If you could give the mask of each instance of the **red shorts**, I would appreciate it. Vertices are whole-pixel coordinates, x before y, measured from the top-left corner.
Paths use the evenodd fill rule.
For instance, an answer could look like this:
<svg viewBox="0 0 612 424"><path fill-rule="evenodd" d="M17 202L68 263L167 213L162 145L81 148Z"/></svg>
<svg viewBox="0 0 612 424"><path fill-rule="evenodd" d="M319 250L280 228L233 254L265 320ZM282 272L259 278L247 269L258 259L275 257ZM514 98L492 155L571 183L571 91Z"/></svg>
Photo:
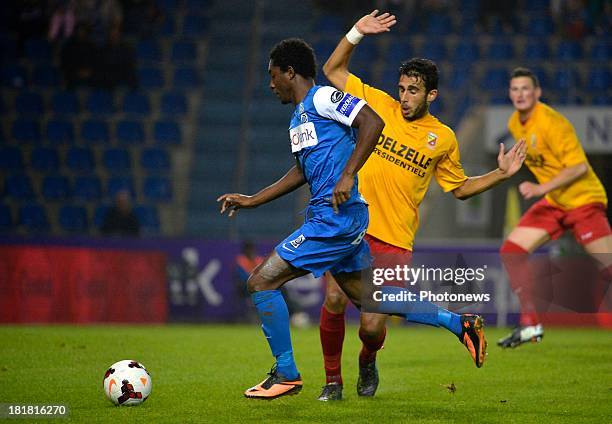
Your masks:
<svg viewBox="0 0 612 424"><path fill-rule="evenodd" d="M364 238L369 244L371 253L373 257L374 267L386 267L390 265L390 262L395 262L399 264L410 264L412 260L412 251L389 244L379 239L368 234L366 234Z"/></svg>
<svg viewBox="0 0 612 424"><path fill-rule="evenodd" d="M541 199L529 208L527 212L523 215L518 224L519 227L532 227L544 229L550 236L553 240L559 238L565 230L571 230L579 244L585 245L602 237L612 234L611 228L606 215L606 206L601 203L593 203L569 210L564 210L552 205L545 199Z"/></svg>

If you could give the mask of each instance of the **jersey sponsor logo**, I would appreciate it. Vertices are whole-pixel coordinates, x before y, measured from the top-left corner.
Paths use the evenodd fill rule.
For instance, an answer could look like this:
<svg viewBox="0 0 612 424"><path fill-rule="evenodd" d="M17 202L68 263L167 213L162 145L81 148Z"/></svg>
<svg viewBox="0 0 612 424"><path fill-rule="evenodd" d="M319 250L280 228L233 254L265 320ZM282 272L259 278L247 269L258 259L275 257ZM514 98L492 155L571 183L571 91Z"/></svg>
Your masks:
<svg viewBox="0 0 612 424"><path fill-rule="evenodd" d="M543 155L541 154L536 154L534 155L527 153L525 160L525 164L529 167L534 167L539 168L544 167L546 163Z"/></svg>
<svg viewBox="0 0 612 424"><path fill-rule="evenodd" d="M314 123L310 122L307 122L300 125L289 130L289 134L290 138L292 153L296 153L304 148L314 146L318 144L318 140L317 135L315 128Z"/></svg>
<svg viewBox="0 0 612 424"><path fill-rule="evenodd" d="M304 235L302 234L300 234L297 238L289 242L291 245L292 246L296 249L306 240Z"/></svg>
<svg viewBox="0 0 612 424"><path fill-rule="evenodd" d="M330 99L332 103L337 103L343 98L344 94L342 91L336 90L331 94L331 98Z"/></svg>
<svg viewBox="0 0 612 424"><path fill-rule="evenodd" d="M400 143L393 139L382 134L381 135L377 143L377 149L386 150L396 156L398 156L407 160L411 163L424 170L427 170L434 160L422 152Z"/></svg>
<svg viewBox="0 0 612 424"><path fill-rule="evenodd" d="M349 117L352 112L357 104L360 100L360 99L349 94L346 94L344 97L342 102L337 106L336 110L341 114L347 117Z"/></svg>
<svg viewBox="0 0 612 424"><path fill-rule="evenodd" d="M435 133L431 132L429 132L427 136L427 146L431 149L433 150L435 148L438 137Z"/></svg>

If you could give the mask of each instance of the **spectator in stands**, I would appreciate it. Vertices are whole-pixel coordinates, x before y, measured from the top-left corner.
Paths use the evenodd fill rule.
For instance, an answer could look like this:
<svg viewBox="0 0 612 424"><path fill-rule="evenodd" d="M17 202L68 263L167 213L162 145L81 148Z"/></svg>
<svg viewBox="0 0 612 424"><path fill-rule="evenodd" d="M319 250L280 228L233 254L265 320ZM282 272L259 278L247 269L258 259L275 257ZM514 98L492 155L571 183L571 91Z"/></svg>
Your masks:
<svg viewBox="0 0 612 424"><path fill-rule="evenodd" d="M124 13L124 23L123 27L126 33L133 34L138 34L142 36L150 36L155 34L163 22L164 18L162 11L157 4L155 0L120 0L121 5Z"/></svg>
<svg viewBox="0 0 612 424"><path fill-rule="evenodd" d="M63 0L58 2L52 15L49 22L48 38L50 42L66 40L70 38L74 30L76 20L74 10L74 0Z"/></svg>
<svg viewBox="0 0 612 424"><path fill-rule="evenodd" d="M64 76L65 83L68 88L73 88L79 85L93 85L95 81L96 59L98 55L98 49L92 41L90 37L90 31L88 26L84 24L79 24L76 29L76 34L66 42L62 48L61 55L61 66Z"/></svg>
<svg viewBox="0 0 612 424"><path fill-rule="evenodd" d="M14 2L12 14L14 16L9 24L14 25L17 33L17 51L19 56L23 55L25 43L28 39L44 36L47 26L46 5L44 0L23 0Z"/></svg>
<svg viewBox="0 0 612 424"><path fill-rule="evenodd" d="M134 50L129 44L122 39L120 26L116 26L110 30L107 42L102 50L100 66L98 68L100 84L102 88L108 89L112 89L118 86L127 86L133 89L137 89L136 64L136 58Z"/></svg>
<svg viewBox="0 0 612 424"><path fill-rule="evenodd" d="M132 208L131 203L130 194L128 190L122 190L117 193L114 206L110 207L104 219L101 229L102 234L106 236L138 236L140 232L140 224Z"/></svg>

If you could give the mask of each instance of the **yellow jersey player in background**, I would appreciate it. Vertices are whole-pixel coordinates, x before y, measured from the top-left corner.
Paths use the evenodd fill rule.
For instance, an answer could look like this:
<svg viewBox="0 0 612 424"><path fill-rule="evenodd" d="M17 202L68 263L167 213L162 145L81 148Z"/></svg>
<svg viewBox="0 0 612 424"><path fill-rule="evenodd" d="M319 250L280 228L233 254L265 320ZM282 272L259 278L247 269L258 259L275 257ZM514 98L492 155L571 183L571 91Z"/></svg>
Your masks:
<svg viewBox="0 0 612 424"><path fill-rule="evenodd" d="M353 50L364 35L386 32L396 23L395 18L387 13L380 15L375 11L359 20L347 35L340 42L323 68L325 75L336 88L365 99L385 122L385 128L373 153L359 173L361 191L369 205L370 221L366 236L376 263L376 257L393 255L405 263L411 260L414 236L418 227L418 208L433 177L445 192L452 192L456 198L463 200L482 192L505 180L519 170L525 157L524 142L519 142L506 153L501 143L498 158L498 168L483 176L467 177L461 165L458 145L454 132L429 113L429 106L437 97L438 69L432 61L425 59L412 59L401 64L399 71L398 93L399 101L382 91L365 84L347 69ZM327 381L319 400L327 401L342 399L341 355L344 336L344 314L348 299L329 275L325 300L321 312L320 332ZM386 332L386 315L362 312L359 333L363 345L359 357L359 376L357 391L360 396L373 396L378 386L378 371L376 365L376 352L382 347ZM444 323L444 316L459 317L457 315L438 307L439 322L427 322L417 315L412 321L446 328L458 336L468 349L477 366L482 365L470 344L457 333L453 326Z"/></svg>
<svg viewBox="0 0 612 424"><path fill-rule="evenodd" d="M561 114L540 101L541 89L537 76L527 68L516 68L510 76L509 96L515 109L508 122L508 128L515 139L525 139L527 148L526 165L536 178L538 183L524 182L519 185L519 191L525 199L543 197L529 208L504 242L500 250L511 284L521 303L520 325L507 337L497 343L502 347L515 347L525 342L542 340L543 330L532 297L533 283L528 264L528 255L551 239L557 239L567 230L571 230L575 238L589 254L594 255L599 263L601 276L605 280L610 280L612 261L609 255L612 251L612 234L606 214L607 200L605 189L589 164L572 124Z"/></svg>

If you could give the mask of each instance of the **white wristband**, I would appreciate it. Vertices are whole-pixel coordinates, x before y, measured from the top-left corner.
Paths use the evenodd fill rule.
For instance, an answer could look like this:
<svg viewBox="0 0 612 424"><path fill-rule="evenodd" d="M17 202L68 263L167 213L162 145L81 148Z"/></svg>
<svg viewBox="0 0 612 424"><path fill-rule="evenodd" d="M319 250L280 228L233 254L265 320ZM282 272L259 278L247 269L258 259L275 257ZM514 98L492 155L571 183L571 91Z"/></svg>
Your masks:
<svg viewBox="0 0 612 424"><path fill-rule="evenodd" d="M351 44L356 45L361 41L364 36L364 34L360 33L354 25L346 35L347 40L351 43Z"/></svg>

